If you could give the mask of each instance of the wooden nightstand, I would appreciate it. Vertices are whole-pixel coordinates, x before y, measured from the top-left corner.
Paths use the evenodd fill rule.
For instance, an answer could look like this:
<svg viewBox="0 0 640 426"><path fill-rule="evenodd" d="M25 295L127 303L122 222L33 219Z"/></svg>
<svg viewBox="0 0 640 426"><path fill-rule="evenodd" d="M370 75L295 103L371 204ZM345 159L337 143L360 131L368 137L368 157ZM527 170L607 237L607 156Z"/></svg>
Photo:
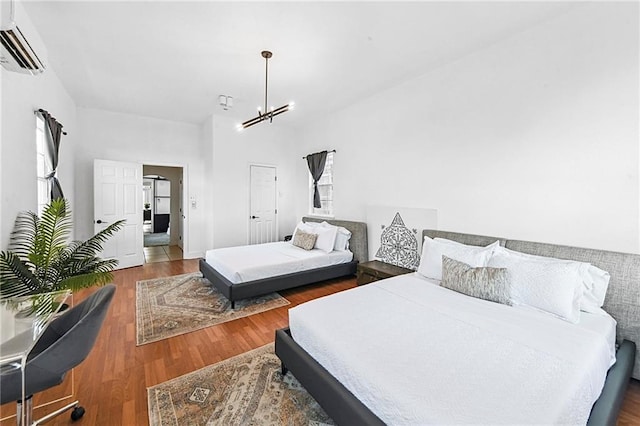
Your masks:
<svg viewBox="0 0 640 426"><path fill-rule="evenodd" d="M380 261L375 260L357 264L357 284L362 285L377 281L378 280L409 273L414 272L413 270L385 263Z"/></svg>

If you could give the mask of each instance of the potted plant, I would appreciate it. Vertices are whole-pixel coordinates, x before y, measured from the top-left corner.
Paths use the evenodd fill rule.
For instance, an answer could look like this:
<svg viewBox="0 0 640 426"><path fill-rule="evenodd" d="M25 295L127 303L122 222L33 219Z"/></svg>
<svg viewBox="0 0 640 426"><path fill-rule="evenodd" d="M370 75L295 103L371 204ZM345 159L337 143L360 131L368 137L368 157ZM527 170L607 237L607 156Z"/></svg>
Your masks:
<svg viewBox="0 0 640 426"><path fill-rule="evenodd" d="M113 280L112 272L119 261L112 259L102 259L98 256L102 250L102 245L123 226L124 220L115 222L86 241L69 241L72 224L72 219L67 201L61 198L50 202L46 207L41 216L29 211L19 213L10 240L9 249L0 253L0 300L18 296L33 295L67 289L74 291L95 285L103 285Z"/></svg>

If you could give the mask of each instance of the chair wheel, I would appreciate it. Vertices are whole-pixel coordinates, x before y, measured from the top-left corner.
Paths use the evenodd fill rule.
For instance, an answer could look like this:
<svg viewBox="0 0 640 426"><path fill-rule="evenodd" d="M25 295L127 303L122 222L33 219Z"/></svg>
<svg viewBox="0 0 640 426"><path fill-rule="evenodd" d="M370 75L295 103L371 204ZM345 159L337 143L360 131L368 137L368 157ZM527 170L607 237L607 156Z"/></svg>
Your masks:
<svg viewBox="0 0 640 426"><path fill-rule="evenodd" d="M85 415L85 410L83 407L79 406L76 406L71 413L71 420L74 421L78 420L83 417L84 413Z"/></svg>

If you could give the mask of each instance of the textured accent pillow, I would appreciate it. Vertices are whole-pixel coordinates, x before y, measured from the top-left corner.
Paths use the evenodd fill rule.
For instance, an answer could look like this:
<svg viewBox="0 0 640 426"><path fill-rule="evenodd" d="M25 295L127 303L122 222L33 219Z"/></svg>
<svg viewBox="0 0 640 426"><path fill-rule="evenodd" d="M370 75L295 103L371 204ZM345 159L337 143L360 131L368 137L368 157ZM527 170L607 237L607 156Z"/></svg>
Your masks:
<svg viewBox="0 0 640 426"><path fill-rule="evenodd" d="M301 248L307 250L313 249L316 242L317 236L316 234L308 233L297 229L294 235L292 242L293 245Z"/></svg>
<svg viewBox="0 0 640 426"><path fill-rule="evenodd" d="M479 267L475 268L465 263L443 256L442 259L442 277L441 286L469 296L503 304L507 305L511 305L511 300L509 274L506 268Z"/></svg>
<svg viewBox="0 0 640 426"><path fill-rule="evenodd" d="M551 258L544 261L516 255L503 250L499 250L489 259L488 267L508 268L511 281L511 297L513 305L526 305L547 312L572 323L578 323L580 318L580 307L583 290L583 265L578 262L559 260Z"/></svg>
<svg viewBox="0 0 640 426"><path fill-rule="evenodd" d="M442 255L468 264L472 267L485 267L496 246L499 246L499 240L485 247L467 245L445 241L434 240L425 235L424 239L419 267L417 272L428 278L438 280L442 279Z"/></svg>

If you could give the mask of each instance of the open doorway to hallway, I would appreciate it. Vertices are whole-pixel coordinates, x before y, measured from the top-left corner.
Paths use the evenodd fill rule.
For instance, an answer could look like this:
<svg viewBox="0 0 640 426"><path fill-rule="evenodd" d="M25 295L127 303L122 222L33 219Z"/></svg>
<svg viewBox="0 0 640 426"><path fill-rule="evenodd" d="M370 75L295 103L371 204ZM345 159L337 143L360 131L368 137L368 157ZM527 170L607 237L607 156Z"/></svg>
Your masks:
<svg viewBox="0 0 640 426"><path fill-rule="evenodd" d="M143 169L143 230L144 246L143 250L145 263L157 262L183 259L183 208L182 204L183 192L183 167L148 165L144 164Z"/></svg>

